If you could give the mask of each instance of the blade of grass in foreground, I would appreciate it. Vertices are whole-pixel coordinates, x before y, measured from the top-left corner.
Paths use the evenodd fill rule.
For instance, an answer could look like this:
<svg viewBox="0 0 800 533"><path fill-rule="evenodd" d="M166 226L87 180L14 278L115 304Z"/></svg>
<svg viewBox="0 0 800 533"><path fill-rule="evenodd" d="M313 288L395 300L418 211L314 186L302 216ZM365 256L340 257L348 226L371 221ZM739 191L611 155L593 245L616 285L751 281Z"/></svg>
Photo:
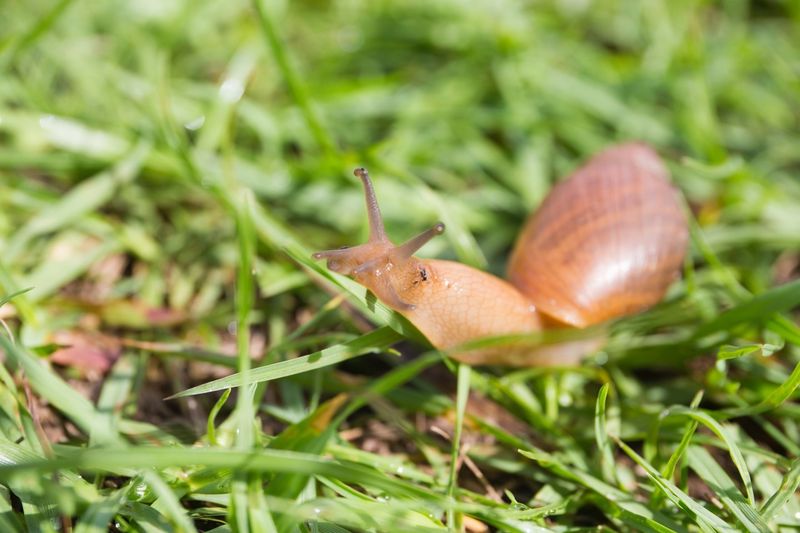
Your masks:
<svg viewBox="0 0 800 533"><path fill-rule="evenodd" d="M124 487L112 492L105 497L91 503L80 517L78 522L75 527L74 533L102 533L108 530L108 525L127 500L129 491L135 486L135 482L128 482Z"/></svg>
<svg viewBox="0 0 800 533"><path fill-rule="evenodd" d="M249 383L254 384L273 380L322 368L364 355L386 349L403 338L400 334L388 327L382 327L349 342L329 347L311 354L261 367L250 371L249 376ZM191 388L169 397L171 399L207 393L234 387L241 386L243 382L243 375L238 373Z"/></svg>
<svg viewBox="0 0 800 533"><path fill-rule="evenodd" d="M192 521L187 514L187 510L182 506L179 499L183 494L177 495L163 479L155 472L151 470L144 470L143 477L157 498L152 507L160 512L173 523L178 531L189 533L196 533L197 531Z"/></svg>
<svg viewBox="0 0 800 533"><path fill-rule="evenodd" d="M252 225L251 213L254 200L250 191L244 188L238 202L238 208L235 213L239 254L235 292L236 324L237 368L242 379L241 388L237 397L235 413L237 430L235 445L238 450L246 451L252 449L255 439L253 420L255 415L254 399L255 387L250 384L251 361L250 350L250 318L252 309L254 285L252 272L255 252L255 236ZM275 528L270 514L261 506L260 493L251 492L252 485L260 485L260 477L256 474L251 476L236 472L231 484L231 504L229 512L242 532L248 532L254 527L260 527L249 518L255 513L265 510L259 521L263 531L274 532Z"/></svg>
<svg viewBox="0 0 800 533"><path fill-rule="evenodd" d="M763 533L769 533L770 529L757 510L744 499L736 486L730 478L708 452L705 448L697 446L690 446L687 452L690 467L694 470L738 520L747 531L757 531Z"/></svg>
<svg viewBox="0 0 800 533"><path fill-rule="evenodd" d="M572 481L596 493L602 501L605 507L610 508L611 513L618 513L624 516L625 520L637 524L643 529L666 533L684 530L679 525L671 520L666 516L650 509L643 504L635 500L633 496L604 482L579 468L561 462L553 455L538 449L517 450L524 456L535 461L542 467L565 479ZM606 513L609 514L609 509L605 509Z"/></svg>
<svg viewBox="0 0 800 533"><path fill-rule="evenodd" d="M778 407L790 398L800 384L800 362L795 367L787 380L772 391L769 395L756 405L748 407L733 409L723 412L726 417L730 418L757 415L769 411Z"/></svg>
<svg viewBox="0 0 800 533"><path fill-rule="evenodd" d="M93 441L106 443L116 440L117 436L109 426L106 417L97 412L94 405L72 388L53 372L47 368L24 348L15 345L4 335L0 334L0 347L10 359L14 360L19 366L23 368L32 388L66 416L83 431L90 435Z"/></svg>
<svg viewBox="0 0 800 533"><path fill-rule="evenodd" d="M424 512L416 502L393 499L390 501L365 495L356 491L347 490L345 494L341 493L342 484L332 485L330 481L320 477L321 482L344 497L312 497L301 501L280 497L266 496L265 500L272 509L280 509L282 514L300 523L310 523L302 531L325 533L336 533L353 531L344 527L355 528L356 531L410 531L422 533L447 531L436 518ZM218 505L225 505L226 501L224 495L199 494L192 497L195 501L212 503Z"/></svg>
<svg viewBox="0 0 800 533"><path fill-rule="evenodd" d="M282 450L261 449L253 452L247 452L225 449L182 448L178 449L145 447L89 449L70 449L59 447L60 458L52 460L17 461L0 464L0 480L6 480L22 472L52 472L66 469L115 472L128 471L133 468L162 468L200 466L207 468L266 473L296 473L325 476L386 491L399 497L417 498L442 508L446 507L445 499L429 489L395 478L363 465L336 461L316 455Z"/></svg>
<svg viewBox="0 0 800 533"><path fill-rule="evenodd" d="M749 470L742 454L735 440L728 430L707 412L699 409L694 409L682 406L675 406L668 409L667 413L664 417L672 415L682 415L694 420L704 425L723 441L728 448L732 460L741 477L746 490L747 498L751 505L754 505L755 499Z"/></svg>
<svg viewBox="0 0 800 533"><path fill-rule="evenodd" d="M744 302L721 314L713 320L700 326L693 335L693 339L699 339L716 332L729 330L742 323L753 321L761 321L773 314L789 310L800 305L800 279L771 289Z"/></svg>
<svg viewBox="0 0 800 533"><path fill-rule="evenodd" d="M764 520L770 520L773 515L795 494L800 484L800 457L792 463L792 465L784 478L778 491L769 498L763 506L761 510L761 515Z"/></svg>
<svg viewBox="0 0 800 533"><path fill-rule="evenodd" d="M458 479L459 454L461 435L466 407L469 394L471 369L469 365L461 363L458 366L456 414L456 419L452 439L451 461L449 475L449 480L447 492L449 498L454 498ZM447 523L450 528L457 531L461 530L463 518L460 513L457 513L453 510L448 510Z"/></svg>
<svg viewBox="0 0 800 533"><path fill-rule="evenodd" d="M724 532L737 530L711 512L702 505L661 475L658 471L621 440L615 439L622 450L636 463L643 468L649 477L659 489L663 491L669 500L692 516L701 530L708 532L720 531Z"/></svg>
<svg viewBox="0 0 800 533"><path fill-rule="evenodd" d="M689 421L684 429L680 441L666 463L662 467L661 472L663 477L669 480L673 480L678 463L682 459L696 432L699 422L694 419L689 419ZM653 451L657 449L658 434L663 419L660 415L648 436L648 440L652 439L649 445L646 439L643 449L647 450L649 446ZM695 409L700 405L704 394L703 391L698 391L693 398L690 404L690 408ZM664 494L656 491L651 494L650 502L651 506L659 506ZM652 457L656 457L654 453Z"/></svg>
<svg viewBox="0 0 800 533"><path fill-rule="evenodd" d="M28 292L33 288L29 287L24 289L18 290L1 298L0 299L0 307L1 307L15 298L15 297Z"/></svg>
<svg viewBox="0 0 800 533"><path fill-rule="evenodd" d="M606 404L610 383L605 383L600 389L596 403L594 428L597 447L600 452L601 471L605 480L611 484L618 485L612 447L608 437L608 433L606 421Z"/></svg>

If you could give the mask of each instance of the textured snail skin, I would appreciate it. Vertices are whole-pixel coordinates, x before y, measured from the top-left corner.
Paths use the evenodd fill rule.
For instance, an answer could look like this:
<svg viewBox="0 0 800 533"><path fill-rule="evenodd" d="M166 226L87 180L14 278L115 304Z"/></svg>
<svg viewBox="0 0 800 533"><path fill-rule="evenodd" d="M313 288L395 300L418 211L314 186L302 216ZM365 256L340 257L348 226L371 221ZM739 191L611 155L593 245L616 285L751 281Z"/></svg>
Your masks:
<svg viewBox="0 0 800 533"><path fill-rule="evenodd" d="M671 283L678 277L688 243L688 226L676 191L668 181L668 172L656 153L644 144L629 143L604 150L554 188L524 226L509 262L509 282L457 262L418 259L412 254L445 227L440 224L398 247L386 237L372 186L365 169L355 171L365 184L371 236L366 244L345 249L316 253L314 258L327 258L329 269L351 276L374 293L379 299L409 319L435 346L466 363L522 366L575 364L604 343L602 336L539 346L520 338L486 347L463 347L482 338L538 332L545 329L570 327L583 328L646 309L660 301Z"/></svg>

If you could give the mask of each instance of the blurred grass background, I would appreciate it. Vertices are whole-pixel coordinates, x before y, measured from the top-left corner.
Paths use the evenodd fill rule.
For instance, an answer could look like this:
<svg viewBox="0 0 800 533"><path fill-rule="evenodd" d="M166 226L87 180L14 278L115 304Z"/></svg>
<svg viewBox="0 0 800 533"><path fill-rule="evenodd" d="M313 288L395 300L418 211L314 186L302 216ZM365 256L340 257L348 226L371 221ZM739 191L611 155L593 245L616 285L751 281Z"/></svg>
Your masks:
<svg viewBox="0 0 800 533"><path fill-rule="evenodd" d="M543 530L792 530L800 527L798 371L800 330L790 312L800 301L800 3L785 1L616 0L512 1L156 1L6 0L0 6L0 295L14 300L0 309L7 331L0 397L0 519L3 530L150 531L232 530L279 531ZM388 352L405 325L384 309L362 306L363 294L308 261L309 251L360 242L366 234L362 194L351 169L362 164L371 170L391 237L401 241L440 219L449 231L425 248L425 255L455 259L502 274L508 251L525 218L557 180L604 146L631 138L647 141L664 155L696 218L691 263L662 306L616 325L609 348L578 369L458 372L461 396L453 400L453 367L413 343ZM256 355L237 401L215 395L162 398L249 366L248 352ZM449 437L463 428L462 456L451 470ZM287 368L271 364L324 350ZM320 371L307 364L331 365L370 352L369 356ZM463 421L465 383L474 391ZM346 291L358 312L333 295Z"/></svg>

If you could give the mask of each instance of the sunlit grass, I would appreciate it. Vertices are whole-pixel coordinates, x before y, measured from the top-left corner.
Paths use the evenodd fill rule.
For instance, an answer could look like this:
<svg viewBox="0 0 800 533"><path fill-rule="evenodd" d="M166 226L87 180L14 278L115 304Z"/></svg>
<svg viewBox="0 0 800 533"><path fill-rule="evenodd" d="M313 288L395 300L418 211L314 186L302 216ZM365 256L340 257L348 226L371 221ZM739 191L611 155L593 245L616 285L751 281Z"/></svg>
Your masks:
<svg viewBox="0 0 800 533"><path fill-rule="evenodd" d="M87 2L38 0L14 3L0 18L0 349L0 531L442 531L570 531L594 527L626 531L793 531L800 527L800 348L800 179L800 12L794 3L603 0L592 2L211 2ZM503 273L508 252L524 219L555 182L595 151L628 138L648 141L664 156L692 214L692 249L683 276L657 308L611 325L609 344L578 368L470 369L434 352L410 324L356 284L311 259L311 251L362 242L366 232L362 195L351 169L369 166L392 239L403 240L441 219L449 229L422 252ZM65 338L102 359L109 369L57 362Z"/></svg>

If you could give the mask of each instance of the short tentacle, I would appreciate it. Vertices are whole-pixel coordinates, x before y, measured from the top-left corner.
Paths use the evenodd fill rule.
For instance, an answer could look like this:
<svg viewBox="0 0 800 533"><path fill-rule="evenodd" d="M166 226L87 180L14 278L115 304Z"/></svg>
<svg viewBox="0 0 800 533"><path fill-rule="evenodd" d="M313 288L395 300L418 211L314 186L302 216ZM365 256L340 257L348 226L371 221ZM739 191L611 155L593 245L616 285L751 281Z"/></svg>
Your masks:
<svg viewBox="0 0 800 533"><path fill-rule="evenodd" d="M396 247L392 255L398 259L408 259L434 237L443 233L445 229L445 225L443 223L439 222L431 228L412 238L401 245Z"/></svg>

